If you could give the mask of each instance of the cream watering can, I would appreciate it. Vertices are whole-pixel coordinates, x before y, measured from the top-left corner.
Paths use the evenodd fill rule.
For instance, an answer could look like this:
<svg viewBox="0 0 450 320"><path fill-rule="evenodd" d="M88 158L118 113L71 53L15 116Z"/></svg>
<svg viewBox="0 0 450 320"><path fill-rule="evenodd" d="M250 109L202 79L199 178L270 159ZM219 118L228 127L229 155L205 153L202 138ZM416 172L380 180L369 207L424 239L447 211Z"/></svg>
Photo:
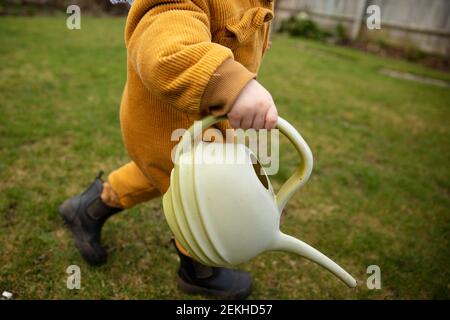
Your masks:
<svg viewBox="0 0 450 320"><path fill-rule="evenodd" d="M266 174L255 170L255 155L243 144L209 142L201 141L193 146L194 134L194 126L185 132L177 148L175 156L175 165L171 173L170 186L163 198L163 209L170 228L176 238L195 259L206 265L215 266L233 266L247 261L266 251L274 250L292 252L304 257L326 268L350 287L356 287L356 280L342 268L322 253L302 241L281 232L279 228L280 215L286 203L295 192L307 182L312 171L313 159L311 150L296 129L285 120L279 117L277 127L290 141L295 147L302 161L294 173L282 186L276 195ZM202 120L202 130L226 118L208 116Z"/></svg>

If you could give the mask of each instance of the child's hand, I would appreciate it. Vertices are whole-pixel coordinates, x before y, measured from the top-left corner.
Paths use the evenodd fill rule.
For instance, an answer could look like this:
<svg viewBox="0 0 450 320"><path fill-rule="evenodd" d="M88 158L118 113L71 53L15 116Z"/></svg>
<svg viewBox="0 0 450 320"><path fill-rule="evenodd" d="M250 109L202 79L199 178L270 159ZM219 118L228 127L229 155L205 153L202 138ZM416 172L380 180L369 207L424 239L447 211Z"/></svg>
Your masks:
<svg viewBox="0 0 450 320"><path fill-rule="evenodd" d="M277 110L271 95L264 87L255 80L251 80L243 89L237 98L228 114L228 118L230 123L233 128L239 128L246 129L250 128L259 129L265 128L270 130L276 127L278 115Z"/></svg>

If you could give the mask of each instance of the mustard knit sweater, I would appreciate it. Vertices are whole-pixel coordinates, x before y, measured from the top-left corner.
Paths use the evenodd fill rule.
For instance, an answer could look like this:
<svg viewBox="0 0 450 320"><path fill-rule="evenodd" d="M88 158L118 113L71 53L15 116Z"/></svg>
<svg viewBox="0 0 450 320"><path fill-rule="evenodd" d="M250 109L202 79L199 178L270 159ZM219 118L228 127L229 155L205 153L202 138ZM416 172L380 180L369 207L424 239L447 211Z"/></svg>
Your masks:
<svg viewBox="0 0 450 320"><path fill-rule="evenodd" d="M269 21L273 18L272 0L181 0L175 1L135 0L129 12L126 27L126 42L128 58L127 69L127 80L121 103L121 123L123 138L132 159L155 187L163 193L168 189L170 172L173 166L171 159L171 151L178 141L171 141L171 135L174 130L180 128L188 128L194 121L210 113L217 115L226 114L245 85L255 77L268 42ZM223 130L227 124L222 122L218 127Z"/></svg>

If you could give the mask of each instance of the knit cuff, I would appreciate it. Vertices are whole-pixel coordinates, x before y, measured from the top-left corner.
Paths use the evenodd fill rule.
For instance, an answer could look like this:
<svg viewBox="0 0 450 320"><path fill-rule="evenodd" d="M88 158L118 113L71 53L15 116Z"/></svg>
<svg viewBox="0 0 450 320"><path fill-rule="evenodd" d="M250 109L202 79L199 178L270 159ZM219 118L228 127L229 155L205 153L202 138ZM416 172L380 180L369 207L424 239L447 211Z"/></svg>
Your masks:
<svg viewBox="0 0 450 320"><path fill-rule="evenodd" d="M241 64L232 59L227 59L220 65L212 76L204 92L200 106L201 110L206 110L215 116L223 115L228 113L233 105L237 97L250 80L255 79L256 75L248 70Z"/></svg>

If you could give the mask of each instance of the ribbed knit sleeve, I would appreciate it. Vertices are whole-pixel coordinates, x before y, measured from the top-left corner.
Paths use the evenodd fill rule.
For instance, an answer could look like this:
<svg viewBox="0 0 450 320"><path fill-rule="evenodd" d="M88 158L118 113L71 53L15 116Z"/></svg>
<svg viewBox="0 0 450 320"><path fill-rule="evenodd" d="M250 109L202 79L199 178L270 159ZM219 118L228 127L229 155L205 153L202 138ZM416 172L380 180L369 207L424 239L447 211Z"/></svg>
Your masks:
<svg viewBox="0 0 450 320"><path fill-rule="evenodd" d="M210 24L207 0L186 0L170 1L136 0L131 9L127 20L126 37L129 60L146 87L162 100L175 108L186 112L193 113L204 111L210 112L213 107L216 111L229 109L230 104L247 82L256 76L235 60L230 49L211 41ZM219 93L221 98L219 106L215 98L215 90ZM222 65L226 65L226 72L219 71L224 69ZM231 80L227 75L234 77Z"/></svg>

